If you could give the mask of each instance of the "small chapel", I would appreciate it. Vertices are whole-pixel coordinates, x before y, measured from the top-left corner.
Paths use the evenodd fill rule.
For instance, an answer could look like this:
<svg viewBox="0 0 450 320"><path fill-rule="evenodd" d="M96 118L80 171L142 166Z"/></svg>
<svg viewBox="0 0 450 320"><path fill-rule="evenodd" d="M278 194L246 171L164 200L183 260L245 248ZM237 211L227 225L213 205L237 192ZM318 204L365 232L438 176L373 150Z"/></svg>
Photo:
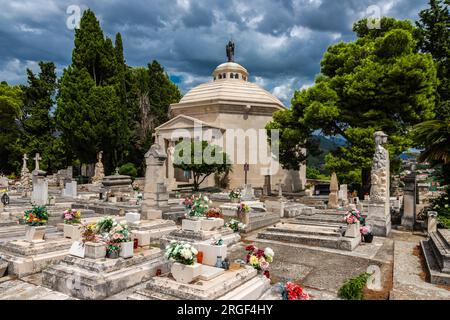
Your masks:
<svg viewBox="0 0 450 320"><path fill-rule="evenodd" d="M286 108L281 101L264 89L249 81L249 73L246 68L234 61L234 44L230 41L226 47L228 61L217 66L213 72L211 81L199 85L187 92L179 102L171 105L169 109L169 120L155 129L155 141L165 149L168 156L165 165L165 176L169 190L173 190L193 182L191 173L173 167L173 154L176 143L185 138L194 138L201 127L202 140L206 140L210 144L219 145L229 155L232 162L232 169L227 178L227 188L232 189L242 187L247 184L255 188L263 187L269 176L272 189L278 189L280 185L284 192L294 192L303 189L306 182L306 166L302 165L298 171L282 169L274 156L270 167L280 167L275 170L267 170L268 164L255 155L261 150L258 144L265 144L270 153L267 137L259 138L258 143L254 143L254 135L265 128L266 124L272 121L273 113ZM217 178L212 175L202 183L201 188L217 186ZM226 149L224 140L234 135L234 146L231 154ZM233 135L228 135L228 131L232 131Z"/></svg>

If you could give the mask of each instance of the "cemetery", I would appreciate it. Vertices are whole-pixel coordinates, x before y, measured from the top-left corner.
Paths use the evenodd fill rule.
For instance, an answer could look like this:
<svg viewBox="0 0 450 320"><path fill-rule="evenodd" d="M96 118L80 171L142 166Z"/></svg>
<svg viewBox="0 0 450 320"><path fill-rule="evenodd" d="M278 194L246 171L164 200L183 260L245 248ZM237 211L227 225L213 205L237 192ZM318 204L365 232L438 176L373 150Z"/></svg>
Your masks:
<svg viewBox="0 0 450 320"><path fill-rule="evenodd" d="M331 88L344 82L338 73L350 66L336 58L339 47L331 47L323 61L323 75L312 87L295 92L291 108L262 86L235 57L235 43L231 40L225 45L227 60L212 69L208 80L200 81L183 95L156 61L127 78L121 73L133 68L125 65L120 33L114 45L102 35L99 39L114 50L105 59L117 69L101 75L110 79L100 81L79 61L85 52L76 46L80 43L87 46L91 28L101 28L93 12L86 9L77 31L72 66L61 76L54 121L61 122L51 137L66 145L59 150L50 149L42 143L32 148L23 141L22 148L10 149L0 165L0 300L362 300L450 300L450 186L448 163L448 150L424 133L418 114L435 112L412 104L427 100L437 84L421 83L419 87L389 87L385 92L419 92L412 98L397 94L404 109L414 109L413 115L396 114L404 128L393 130L395 119L382 119L389 125L380 125L378 117L389 117L390 111L376 109L392 100L362 102L368 109L354 111L367 123L353 122L353 109L360 94L343 100L359 88ZM365 46L367 55L392 54L392 61L402 60L386 48L393 41L382 38L398 31L406 34L404 42L412 41L412 31L393 18L384 22L387 30L375 35L364 29L358 29L357 37L364 39L351 45ZM164 108L139 91L138 84L131 92L120 92L144 69L146 76L164 80L155 87ZM326 154L321 166L311 167L318 131L325 137L338 136L347 141ZM140 118L129 132L120 131L133 121L113 108L118 102L124 109L133 93L139 103L126 112ZM73 109L89 106L92 100L103 106L92 122ZM433 66L431 56L408 49L404 50L418 59L407 68ZM91 82L93 97L72 99ZM407 76L402 74L386 82L393 86ZM357 293L345 289L354 285L364 279ZM420 151L413 157L408 154L414 148ZM436 72L423 78L436 80ZM406 67L394 65L399 74ZM77 120L82 128L73 128ZM160 98L168 92L170 99ZM276 130L280 137L270 135Z"/></svg>

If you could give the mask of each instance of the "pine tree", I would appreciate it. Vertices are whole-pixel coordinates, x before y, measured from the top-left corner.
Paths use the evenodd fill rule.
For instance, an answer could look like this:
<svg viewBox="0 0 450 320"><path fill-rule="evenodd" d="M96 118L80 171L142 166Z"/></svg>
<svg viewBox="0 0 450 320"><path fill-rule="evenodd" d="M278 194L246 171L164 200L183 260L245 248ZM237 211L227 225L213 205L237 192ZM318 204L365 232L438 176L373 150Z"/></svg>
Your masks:
<svg viewBox="0 0 450 320"><path fill-rule="evenodd" d="M437 69L437 75L440 82L438 86L437 115L437 119L446 119L450 118L450 83L449 79L450 75L450 17L449 0L429 0L429 8L422 10L419 14L420 20L416 23L419 29L419 45L422 51L431 54L436 63Z"/></svg>

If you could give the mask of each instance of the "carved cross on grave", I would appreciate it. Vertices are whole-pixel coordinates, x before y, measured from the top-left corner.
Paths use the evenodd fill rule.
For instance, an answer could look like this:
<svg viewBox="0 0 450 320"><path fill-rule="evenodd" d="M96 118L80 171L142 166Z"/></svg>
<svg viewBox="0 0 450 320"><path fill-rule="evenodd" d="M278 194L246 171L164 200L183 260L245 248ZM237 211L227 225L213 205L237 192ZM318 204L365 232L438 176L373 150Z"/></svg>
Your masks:
<svg viewBox="0 0 450 320"><path fill-rule="evenodd" d="M36 153L35 158L34 156L35 164L35 169L36 171L40 170L39 165L39 161L43 159L41 158L39 153Z"/></svg>

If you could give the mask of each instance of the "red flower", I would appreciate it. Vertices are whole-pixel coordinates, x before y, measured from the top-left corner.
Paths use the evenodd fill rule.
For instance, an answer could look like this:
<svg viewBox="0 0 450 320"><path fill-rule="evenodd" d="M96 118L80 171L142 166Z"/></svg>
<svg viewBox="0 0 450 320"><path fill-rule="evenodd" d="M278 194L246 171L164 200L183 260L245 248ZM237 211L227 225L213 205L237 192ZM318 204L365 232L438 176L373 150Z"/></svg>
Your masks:
<svg viewBox="0 0 450 320"><path fill-rule="evenodd" d="M270 274L268 270L264 271L263 275L267 277L269 280L270 278Z"/></svg>
<svg viewBox="0 0 450 320"><path fill-rule="evenodd" d="M256 254L257 258L260 258L264 256L264 251L260 249L258 250L257 250Z"/></svg>
<svg viewBox="0 0 450 320"><path fill-rule="evenodd" d="M254 245L250 245L246 247L245 250L248 251L254 251L255 250L255 246Z"/></svg>
<svg viewBox="0 0 450 320"><path fill-rule="evenodd" d="M249 263L250 258L250 254L247 254L246 259L246 263Z"/></svg>

